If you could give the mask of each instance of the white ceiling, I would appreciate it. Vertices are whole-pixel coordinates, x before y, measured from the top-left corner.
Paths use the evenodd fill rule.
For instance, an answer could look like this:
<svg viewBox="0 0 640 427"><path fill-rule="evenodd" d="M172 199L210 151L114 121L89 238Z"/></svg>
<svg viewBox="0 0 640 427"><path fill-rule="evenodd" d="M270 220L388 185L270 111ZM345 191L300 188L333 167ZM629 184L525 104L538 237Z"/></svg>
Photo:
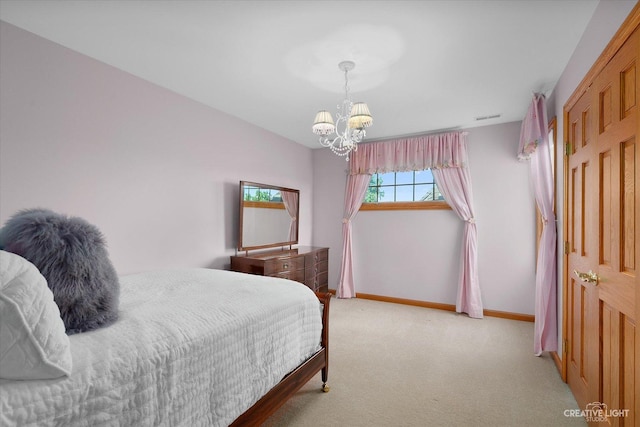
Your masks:
<svg viewBox="0 0 640 427"><path fill-rule="evenodd" d="M532 91L550 92L563 71L596 7L598 0L340 1L221 1L217 0L179 1L146 0L142 1L0 0L0 19L161 86L255 124L297 142L317 149L319 145L310 128L317 109L327 109L334 114L344 95L344 75L336 65L343 60L353 60L357 67L348 74L353 101L367 101L374 119L367 140L522 120L530 101ZM501 114L501 118L477 121L476 117Z"/></svg>

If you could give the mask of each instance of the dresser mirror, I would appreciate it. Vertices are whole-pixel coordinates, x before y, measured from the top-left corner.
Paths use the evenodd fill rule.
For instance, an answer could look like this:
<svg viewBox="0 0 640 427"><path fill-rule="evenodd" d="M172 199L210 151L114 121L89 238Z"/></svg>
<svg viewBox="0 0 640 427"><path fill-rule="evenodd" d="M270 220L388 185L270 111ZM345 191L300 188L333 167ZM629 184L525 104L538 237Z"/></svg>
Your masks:
<svg viewBox="0 0 640 427"><path fill-rule="evenodd" d="M299 194L299 190L245 181L240 181L240 197L238 249L246 251L256 249L283 246L290 246L298 243Z"/></svg>

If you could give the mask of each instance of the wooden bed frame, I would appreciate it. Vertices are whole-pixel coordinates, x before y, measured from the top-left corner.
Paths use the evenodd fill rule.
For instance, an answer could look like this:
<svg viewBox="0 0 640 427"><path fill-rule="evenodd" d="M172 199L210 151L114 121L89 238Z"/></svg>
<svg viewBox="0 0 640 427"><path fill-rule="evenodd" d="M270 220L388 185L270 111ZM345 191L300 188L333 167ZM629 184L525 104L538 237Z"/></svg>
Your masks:
<svg viewBox="0 0 640 427"><path fill-rule="evenodd" d="M322 386L322 392L329 392L329 386L327 385L329 361L329 310L331 293L315 293L323 306L322 322L323 326L321 341L321 349L286 376L266 394L232 423L232 427L260 425L281 407L284 403L321 370Z"/></svg>

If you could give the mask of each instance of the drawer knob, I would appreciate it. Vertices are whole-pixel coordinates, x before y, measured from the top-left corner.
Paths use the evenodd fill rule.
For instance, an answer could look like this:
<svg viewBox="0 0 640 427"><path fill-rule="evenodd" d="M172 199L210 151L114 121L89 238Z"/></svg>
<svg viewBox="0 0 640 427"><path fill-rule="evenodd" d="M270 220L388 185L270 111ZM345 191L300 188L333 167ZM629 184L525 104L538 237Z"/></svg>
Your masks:
<svg viewBox="0 0 640 427"><path fill-rule="evenodd" d="M284 269L288 269L288 264L285 263L283 266Z"/></svg>

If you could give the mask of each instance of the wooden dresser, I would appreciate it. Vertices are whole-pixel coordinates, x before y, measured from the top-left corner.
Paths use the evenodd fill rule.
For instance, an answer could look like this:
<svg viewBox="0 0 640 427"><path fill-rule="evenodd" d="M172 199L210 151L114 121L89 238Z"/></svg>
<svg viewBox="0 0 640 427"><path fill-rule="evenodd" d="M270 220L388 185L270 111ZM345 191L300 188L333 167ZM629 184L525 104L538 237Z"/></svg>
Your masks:
<svg viewBox="0 0 640 427"><path fill-rule="evenodd" d="M267 276L281 277L303 283L313 290L319 292L328 292L328 248L324 247L301 247L263 251L256 251L252 253L231 256L231 270L234 271Z"/></svg>

